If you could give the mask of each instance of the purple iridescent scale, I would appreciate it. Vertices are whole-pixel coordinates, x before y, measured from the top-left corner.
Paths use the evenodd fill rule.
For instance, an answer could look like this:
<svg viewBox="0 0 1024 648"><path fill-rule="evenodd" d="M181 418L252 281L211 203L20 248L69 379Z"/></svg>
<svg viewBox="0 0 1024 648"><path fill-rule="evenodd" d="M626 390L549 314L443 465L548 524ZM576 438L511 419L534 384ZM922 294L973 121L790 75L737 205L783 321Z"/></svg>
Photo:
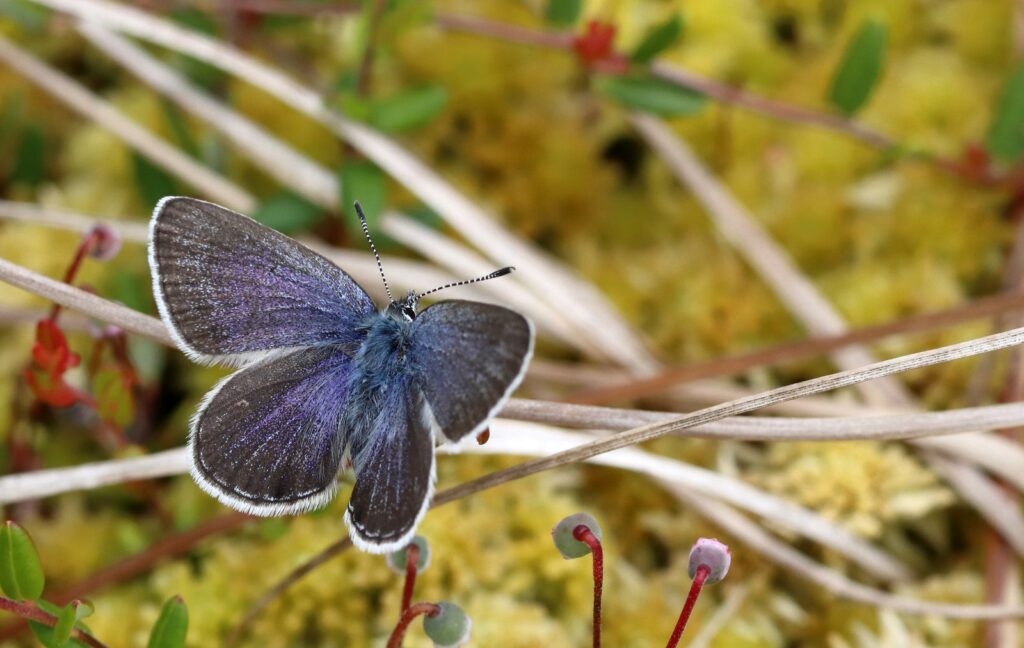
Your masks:
<svg viewBox="0 0 1024 648"><path fill-rule="evenodd" d="M408 540L428 504L434 476L434 439L440 433L454 441L483 427L522 377L532 346L532 328L524 317L500 306L464 301L443 301L415 315L413 297L378 312L369 297L346 273L316 253L248 218L212 204L186 198L161 200L151 224L150 261L159 311L181 347L195 359L242 367L209 392L193 420L190 441L194 477L203 488L233 508L260 515L295 513L324 505L336 491L336 475L347 453L357 476L346 516L354 541L363 549L388 551Z"/></svg>

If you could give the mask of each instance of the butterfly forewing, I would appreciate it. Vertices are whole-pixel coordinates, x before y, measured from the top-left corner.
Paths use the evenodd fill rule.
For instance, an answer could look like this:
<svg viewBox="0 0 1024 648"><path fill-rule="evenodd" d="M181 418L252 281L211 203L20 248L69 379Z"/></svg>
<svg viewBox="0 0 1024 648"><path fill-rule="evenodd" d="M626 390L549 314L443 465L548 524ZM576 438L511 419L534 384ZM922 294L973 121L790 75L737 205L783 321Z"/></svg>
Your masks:
<svg viewBox="0 0 1024 648"><path fill-rule="evenodd" d="M337 474L344 450L344 441L339 434L339 424L346 401L348 382L352 368L352 360L338 347L322 346L273 355L234 373L209 393L193 419L190 441L194 477L206 491L233 508L257 515L277 515L310 510L324 504L335 494Z"/></svg>
<svg viewBox="0 0 1024 648"><path fill-rule="evenodd" d="M420 392L407 378L389 386L380 410L360 451L354 457L356 480L345 517L353 542L361 549L374 553L383 553L398 549L408 543L428 506L434 479L434 442L429 411Z"/></svg>
<svg viewBox="0 0 1024 648"><path fill-rule="evenodd" d="M150 227L150 259L155 298L162 316L182 349L196 360L242 366L270 350L332 343L355 347L359 341L359 325L376 311L373 302L354 280L334 264L291 239L247 217L211 203L188 198L169 197L157 204Z"/></svg>
<svg viewBox="0 0 1024 648"><path fill-rule="evenodd" d="M532 351L533 337L532 326L527 319L515 312L499 306L476 302L453 300L440 302L423 310L412 323L409 356L411 368L439 427L448 439L455 440L481 431L509 397L522 378Z"/></svg>

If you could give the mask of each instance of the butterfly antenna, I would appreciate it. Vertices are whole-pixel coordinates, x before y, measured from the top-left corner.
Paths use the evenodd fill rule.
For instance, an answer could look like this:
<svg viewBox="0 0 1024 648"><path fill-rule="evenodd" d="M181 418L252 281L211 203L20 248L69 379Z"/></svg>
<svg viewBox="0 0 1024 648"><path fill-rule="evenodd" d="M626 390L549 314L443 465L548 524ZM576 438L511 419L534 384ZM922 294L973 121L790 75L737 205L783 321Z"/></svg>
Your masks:
<svg viewBox="0 0 1024 648"><path fill-rule="evenodd" d="M485 281L507 275L516 269L511 266L498 269L492 272L487 275L472 279L449 283L422 293L416 296L417 300L425 296L448 288L461 286Z"/></svg>
<svg viewBox="0 0 1024 648"><path fill-rule="evenodd" d="M355 200L354 206L361 224L362 229L366 239L374 255L389 301L394 302L392 294L382 267L381 259L375 246L371 238L366 218L359 202Z"/></svg>

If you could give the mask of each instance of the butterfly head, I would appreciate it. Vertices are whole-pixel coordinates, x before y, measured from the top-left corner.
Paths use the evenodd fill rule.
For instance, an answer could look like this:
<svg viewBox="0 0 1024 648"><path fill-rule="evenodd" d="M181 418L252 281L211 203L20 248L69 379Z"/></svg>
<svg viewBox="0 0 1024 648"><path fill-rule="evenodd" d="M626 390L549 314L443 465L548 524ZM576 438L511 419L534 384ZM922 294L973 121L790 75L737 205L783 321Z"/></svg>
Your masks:
<svg viewBox="0 0 1024 648"><path fill-rule="evenodd" d="M410 322L416 318L416 308L420 297L413 291L409 291L407 295L402 299L398 301L391 301L387 309L386 314L390 317L397 320Z"/></svg>

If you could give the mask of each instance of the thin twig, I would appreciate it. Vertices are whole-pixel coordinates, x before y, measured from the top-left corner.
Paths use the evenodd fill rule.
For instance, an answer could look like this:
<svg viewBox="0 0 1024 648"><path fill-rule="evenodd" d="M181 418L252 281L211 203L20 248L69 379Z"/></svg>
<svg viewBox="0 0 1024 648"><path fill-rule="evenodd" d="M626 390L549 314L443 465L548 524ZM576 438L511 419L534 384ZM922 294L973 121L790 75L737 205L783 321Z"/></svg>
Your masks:
<svg viewBox="0 0 1024 648"><path fill-rule="evenodd" d="M318 567L351 547L352 543L348 536L333 543L291 572L266 591L255 601L235 628L224 644L229 647L234 646L244 636L249 627L268 605L281 594Z"/></svg>
<svg viewBox="0 0 1024 648"><path fill-rule="evenodd" d="M34 621L52 627L56 625L58 621L57 617L43 610L30 601L16 601L0 596L0 610L6 611L28 620ZM105 644L89 634L74 627L71 632L71 637L94 648L106 648Z"/></svg>
<svg viewBox="0 0 1024 648"><path fill-rule="evenodd" d="M161 539L143 551L97 571L83 580L53 594L47 596L52 602L62 605L112 585L124 582L147 572L164 559L180 555L188 551L201 541L210 537L235 530L255 518L238 512L232 512L209 519L193 528ZM19 622L0 628L0 641L12 638L24 629L24 625Z"/></svg>
<svg viewBox="0 0 1024 648"><path fill-rule="evenodd" d="M847 346L877 341L890 336L928 331L1007 313L1024 310L1024 293L1008 292L981 298L943 310L915 315L830 336L811 337L759 349L750 352L683 366L669 368L648 378L635 379L612 385L584 390L566 397L567 402L587 404L599 404L644 398L689 381L714 377L728 377L754 369L811 358Z"/></svg>

